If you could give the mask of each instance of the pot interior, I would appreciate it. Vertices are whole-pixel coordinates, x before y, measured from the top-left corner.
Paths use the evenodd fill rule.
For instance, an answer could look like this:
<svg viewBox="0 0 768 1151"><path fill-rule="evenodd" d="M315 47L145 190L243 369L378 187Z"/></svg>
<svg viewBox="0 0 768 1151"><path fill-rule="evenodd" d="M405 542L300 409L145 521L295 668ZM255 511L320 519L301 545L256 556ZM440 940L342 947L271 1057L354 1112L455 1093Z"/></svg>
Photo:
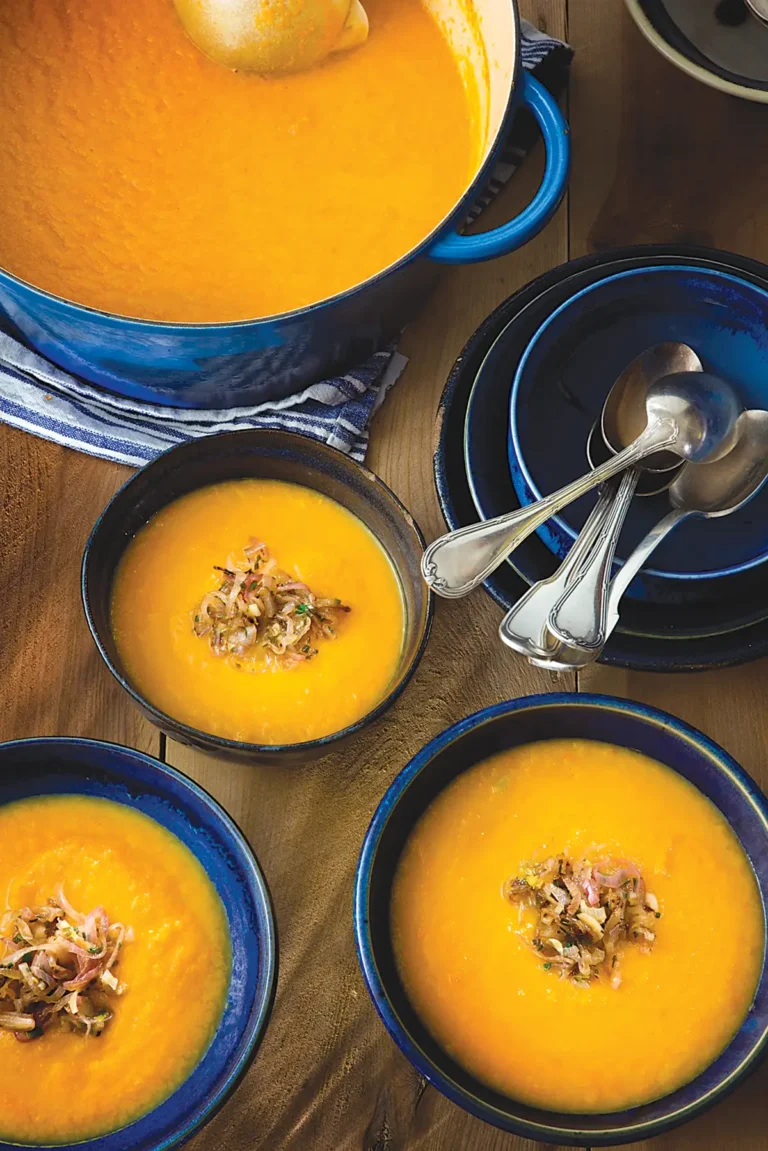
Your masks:
<svg viewBox="0 0 768 1151"><path fill-rule="evenodd" d="M515 76L518 47L515 0L424 0L425 5L441 28L459 64L466 87L471 96L476 119L475 128L479 144L472 183L488 160L503 124Z"/></svg>

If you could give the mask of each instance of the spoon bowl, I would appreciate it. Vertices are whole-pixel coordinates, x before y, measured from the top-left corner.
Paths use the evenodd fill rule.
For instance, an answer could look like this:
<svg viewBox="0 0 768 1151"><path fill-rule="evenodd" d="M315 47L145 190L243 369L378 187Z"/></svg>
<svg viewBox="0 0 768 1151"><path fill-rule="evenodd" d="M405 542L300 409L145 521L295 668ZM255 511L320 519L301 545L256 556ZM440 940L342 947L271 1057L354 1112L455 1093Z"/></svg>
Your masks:
<svg viewBox="0 0 768 1151"><path fill-rule="evenodd" d="M673 507L689 514L697 514L711 519L730 514L742 507L757 494L768 476L768 411L752 409L741 413L736 424L736 442L728 454L706 464L691 463L683 468L670 487L669 496Z"/></svg>
<svg viewBox="0 0 768 1151"><path fill-rule="evenodd" d="M174 0L177 12L187 34L198 49L215 62L231 69L263 75L304 71L320 63L332 53L350 49L364 42L368 34L368 19L360 0L281 0L277 6L272 0Z"/></svg>
<svg viewBox="0 0 768 1151"><path fill-rule="evenodd" d="M680 458L692 462L713 462L727 455L733 447L738 435L736 425L743 408L730 385L714 376L700 371L692 371L667 376L650 384L645 403L648 421L646 433L656 424L660 425L671 419L676 429L675 442L670 445L672 452ZM634 443L642 439L642 434Z"/></svg>
<svg viewBox="0 0 768 1151"><path fill-rule="evenodd" d="M646 399L650 386L667 376L693 372L703 372L703 365L697 353L688 344L672 341L665 341L650 348L635 358L618 377L607 396L600 415L600 428L604 442L610 453L617 454L640 436L647 424ZM662 452L645 461L644 468L651 472L663 472L680 466L679 457L670 452Z"/></svg>

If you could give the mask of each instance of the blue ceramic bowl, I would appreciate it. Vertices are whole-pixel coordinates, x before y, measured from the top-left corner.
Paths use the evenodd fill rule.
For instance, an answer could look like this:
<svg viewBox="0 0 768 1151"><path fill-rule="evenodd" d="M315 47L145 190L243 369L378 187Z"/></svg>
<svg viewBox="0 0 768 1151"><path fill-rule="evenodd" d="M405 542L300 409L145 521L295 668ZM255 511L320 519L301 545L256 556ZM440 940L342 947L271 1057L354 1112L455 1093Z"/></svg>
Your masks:
<svg viewBox="0 0 768 1151"><path fill-rule="evenodd" d="M750 777L717 745L694 729L663 712L632 702L604 696L572 694L537 695L489 707L453 725L428 744L398 775L380 803L365 837L356 875L354 913L355 937L362 971L375 1006L392 1037L417 1070L450 1099L474 1115L498 1127L530 1139L558 1145L612 1145L646 1139L690 1119L716 1103L754 1069L768 1048L768 974L765 965L752 1007L744 1023L725 1051L692 1082L659 1100L620 1112L601 1114L560 1113L526 1106L485 1086L451 1058L430 1035L409 1002L397 972L390 933L390 905L392 881L402 850L415 824L433 799L463 770L507 748L555 738L588 738L631 748L666 764L691 782L721 810L737 834L755 870L765 910L768 899L768 801Z"/></svg>
<svg viewBox="0 0 768 1151"><path fill-rule="evenodd" d="M585 470L584 442L611 386L626 365L648 347L666 340L682 340L697 350L707 370L731 382L746 407L768 407L768 291L727 272L682 265L633 269L609 276L573 295L541 325L517 366L510 399L509 465L516 493L523 504L529 504L575 478ZM645 574L668 585L668 596L717 596L717 589L701 586L759 565L768 559L768 538L763 527L768 516L768 488L764 488L743 510L717 521L690 520L662 544ZM594 495L575 502L540 529L540 537L557 556L565 556L594 503ZM617 551L621 561L669 508L666 495L634 501Z"/></svg>
<svg viewBox="0 0 768 1151"><path fill-rule="evenodd" d="M226 1101L248 1069L266 1029L274 997L277 967L277 939L269 892L261 870L245 838L226 812L199 786L174 769L142 753L114 744L82 739L57 737L22 740L0 744L0 804L39 795L76 794L105 798L139 810L173 833L199 860L218 893L226 910L232 944L232 974L224 1013L211 1045L191 1075L171 1096L139 1120L110 1134L76 1145L93 1151L164 1151L179 1145L203 1126ZM17 1151L19 1145L0 1142L0 1151Z"/></svg>
<svg viewBox="0 0 768 1151"><path fill-rule="evenodd" d="M436 448L433 462L436 491L447 524L452 530L514 510L520 504L510 479L507 450L510 379L508 364L517 362L540 323L577 290L623 268L685 263L726 269L766 287L765 266L734 254L690 246L656 245L629 248L577 259L545 273L503 302L479 327L460 354L448 378L438 406ZM738 583L738 596L663 605L625 598L620 621L600 659L614 666L657 672L687 672L736 665L768 653L768 604L760 566L728 583ZM514 605L532 581L552 575L558 563L556 558L535 533L483 583L484 589L504 611ZM514 329L517 339L506 345L506 364L498 363L498 376L479 378L501 333Z"/></svg>
<svg viewBox="0 0 768 1151"><path fill-rule="evenodd" d="M231 759L288 765L302 763L327 754L384 714L405 688L425 651L432 622L432 599L419 570L425 540L406 508L378 477L343 453L303 435L268 429L254 429L207 436L170 449L134 475L115 495L95 525L85 549L82 567L82 598L88 625L102 658L113 675L150 721L179 742ZM324 737L295 744L257 744L235 741L195 729L156 708L129 680L116 647L110 625L111 585L116 568L130 540L157 512L179 497L211 484L243 477L279 480L309 487L331 497L358 517L376 537L389 556L402 588L405 613L404 636L399 665L386 695L372 711L348 727Z"/></svg>

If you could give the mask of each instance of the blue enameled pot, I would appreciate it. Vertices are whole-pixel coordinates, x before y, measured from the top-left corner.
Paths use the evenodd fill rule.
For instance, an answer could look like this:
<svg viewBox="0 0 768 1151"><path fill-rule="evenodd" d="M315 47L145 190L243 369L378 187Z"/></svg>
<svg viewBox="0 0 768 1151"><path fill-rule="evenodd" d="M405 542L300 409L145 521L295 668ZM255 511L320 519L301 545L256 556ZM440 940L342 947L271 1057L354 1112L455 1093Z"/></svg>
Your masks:
<svg viewBox="0 0 768 1151"><path fill-rule="evenodd" d="M552 216L564 192L570 167L567 129L553 96L521 67L519 22L515 0L475 0L478 23L486 49L488 82L487 133L482 158L461 199L436 229L402 259L356 287L300 310L251 321L209 324L173 324L140 320L90 309L43 291L0 270L0 314L31 347L67 370L107 390L136 399L178 406L216 408L256 404L288 395L312 382L362 362L396 335L422 304L435 282L441 263L471 263L506 254L530 240ZM456 232L490 175L494 161L516 110L525 105L539 123L547 150L546 172L534 199L516 218L486 233L467 237Z"/></svg>

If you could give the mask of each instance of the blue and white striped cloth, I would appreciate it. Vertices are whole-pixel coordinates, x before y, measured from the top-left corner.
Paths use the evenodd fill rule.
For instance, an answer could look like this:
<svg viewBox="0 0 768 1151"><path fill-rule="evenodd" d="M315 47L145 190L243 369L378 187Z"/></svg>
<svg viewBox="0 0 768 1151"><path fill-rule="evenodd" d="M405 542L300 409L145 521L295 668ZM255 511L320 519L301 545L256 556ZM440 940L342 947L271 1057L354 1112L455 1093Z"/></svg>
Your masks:
<svg viewBox="0 0 768 1151"><path fill-rule="evenodd" d="M179 409L135 401L108 393L68 374L0 330L0 421L82 452L139 468L169 447L209 433L256 427L269 427L300 432L323 441L362 462L366 453L371 418L406 366L407 359L392 346L374 355L364 364L345 374L313 385L302 392L282 400L248 408L205 410ZM572 53L569 48L523 21L522 64L556 92L564 85ZM469 217L475 219L510 178L521 163L536 134L527 118L518 117L487 189Z"/></svg>

